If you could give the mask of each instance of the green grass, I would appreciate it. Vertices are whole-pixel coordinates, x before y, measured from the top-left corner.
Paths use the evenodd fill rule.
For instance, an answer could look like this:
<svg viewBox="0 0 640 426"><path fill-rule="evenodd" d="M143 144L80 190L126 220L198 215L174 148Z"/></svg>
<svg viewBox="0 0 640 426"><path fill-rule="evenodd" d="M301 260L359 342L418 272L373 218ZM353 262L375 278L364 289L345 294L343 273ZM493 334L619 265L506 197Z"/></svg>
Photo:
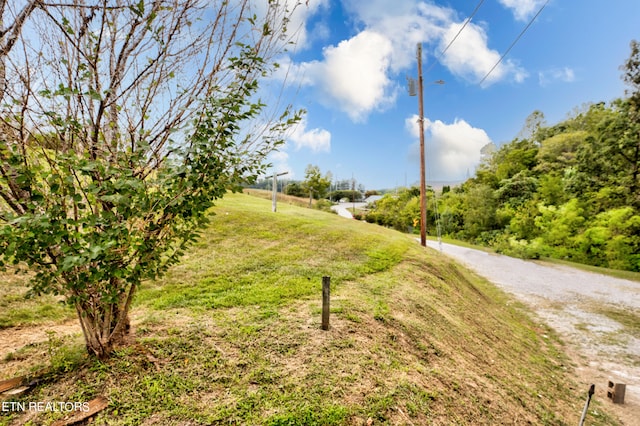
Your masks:
<svg viewBox="0 0 640 426"><path fill-rule="evenodd" d="M70 307L63 304L61 298L48 295L37 297L28 297L28 283L29 277L24 275L17 275L10 272L3 273L5 274L0 273L0 330L10 327L25 326L37 324L41 324L44 322L58 322L76 317L75 312Z"/></svg>
<svg viewBox="0 0 640 426"><path fill-rule="evenodd" d="M524 309L495 287L438 253L422 249L412 237L371 224L347 220L323 212L282 204L274 215L269 201L238 194L230 195L215 208L211 224L185 258L160 281L146 283L139 292L134 311L134 341L103 362L79 356L77 338L53 338L13 355L17 358L34 357L28 371L44 366L55 366L48 381L17 401L86 401L101 395L109 399L109 407L95 418L93 424L126 425L156 424L331 425L394 424L500 424L511 423L559 425L576 424L584 402L569 378L570 368L559 341L548 328L533 322ZM332 276L331 330L320 330L321 277ZM25 414L0 414L0 425L24 422ZM61 417L61 413L43 413L31 420L32 424L45 424ZM590 424L617 424L610 416L590 416ZM0 371L17 361L0 360ZM22 301L14 301L17 310Z"/></svg>
<svg viewBox="0 0 640 426"><path fill-rule="evenodd" d="M322 276L331 276L334 286L362 275L385 270L400 262L406 247L406 239L399 234L389 239L387 232L352 233L349 222L336 222L334 216L315 211L285 206L276 214L271 214L263 200L246 197L244 201L246 211L231 210L222 206L216 210L215 226L204 231L200 242L192 253L186 255L180 266L173 269L162 282L147 285L139 294L138 303L147 304L156 309L186 308L205 309L258 305L276 307L297 299L314 294ZM245 235L242 244L238 244L238 235Z"/></svg>

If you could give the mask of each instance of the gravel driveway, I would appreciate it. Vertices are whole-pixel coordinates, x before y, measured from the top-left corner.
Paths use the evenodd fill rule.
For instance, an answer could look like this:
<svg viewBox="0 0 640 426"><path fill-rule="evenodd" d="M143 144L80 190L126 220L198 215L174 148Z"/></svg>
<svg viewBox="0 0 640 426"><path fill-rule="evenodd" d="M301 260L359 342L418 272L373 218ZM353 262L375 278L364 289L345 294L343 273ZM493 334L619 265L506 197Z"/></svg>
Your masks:
<svg viewBox="0 0 640 426"><path fill-rule="evenodd" d="M589 383L596 384L596 398L601 399L627 425L640 425L640 336L634 326L635 332L599 312L607 311L628 312L637 318L640 313L640 283L583 271L564 266L523 260L443 243L429 241L427 245L452 257L494 283L528 306L546 323L558 332L568 346L568 351L577 365L576 372L578 381L584 385L585 395ZM609 381L626 384L625 405L615 405L606 400L607 382Z"/></svg>

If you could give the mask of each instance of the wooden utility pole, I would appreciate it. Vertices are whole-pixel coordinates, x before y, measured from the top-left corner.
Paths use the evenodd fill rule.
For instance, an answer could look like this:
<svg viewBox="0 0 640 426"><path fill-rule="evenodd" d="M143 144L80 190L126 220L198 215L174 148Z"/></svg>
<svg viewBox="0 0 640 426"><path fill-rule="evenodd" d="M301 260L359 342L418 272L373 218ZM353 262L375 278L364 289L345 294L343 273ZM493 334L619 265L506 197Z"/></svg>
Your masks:
<svg viewBox="0 0 640 426"><path fill-rule="evenodd" d="M426 247L426 191L425 168L425 153L424 130L424 116L423 93L422 57L422 44L418 42L417 47L418 84L419 119L420 149L420 237L421 245Z"/></svg>
<svg viewBox="0 0 640 426"><path fill-rule="evenodd" d="M288 174L288 172L277 173L275 171L273 176L272 191L272 212L276 212L277 208L277 178L278 176L282 176Z"/></svg>

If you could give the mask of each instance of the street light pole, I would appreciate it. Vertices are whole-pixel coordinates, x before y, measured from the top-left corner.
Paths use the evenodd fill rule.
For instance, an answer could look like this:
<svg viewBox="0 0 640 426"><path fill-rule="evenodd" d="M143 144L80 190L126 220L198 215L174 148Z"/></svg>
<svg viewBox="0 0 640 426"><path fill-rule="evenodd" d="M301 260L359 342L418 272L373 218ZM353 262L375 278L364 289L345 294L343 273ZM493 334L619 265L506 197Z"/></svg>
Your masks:
<svg viewBox="0 0 640 426"><path fill-rule="evenodd" d="M417 47L418 84L419 119L420 153L420 237L421 245L426 247L426 191L425 168L424 116L423 93L422 57L422 44L418 42Z"/></svg>

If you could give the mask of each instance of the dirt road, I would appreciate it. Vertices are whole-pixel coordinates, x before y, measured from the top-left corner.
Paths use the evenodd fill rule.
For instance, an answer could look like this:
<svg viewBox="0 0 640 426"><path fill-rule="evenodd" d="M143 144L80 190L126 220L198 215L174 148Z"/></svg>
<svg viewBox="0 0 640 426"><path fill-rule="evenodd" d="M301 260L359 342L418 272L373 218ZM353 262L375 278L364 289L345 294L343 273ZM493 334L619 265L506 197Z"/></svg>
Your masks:
<svg viewBox="0 0 640 426"><path fill-rule="evenodd" d="M628 313L628 321L635 321L640 313L640 283L587 272L563 266L522 260L447 244L428 241L429 246L459 261L494 283L528 306L546 323L558 332L568 346L569 352L576 364L577 381L583 385L586 392L590 383L597 385L595 397L611 408L613 413L619 416L625 425L640 425L640 337L637 326L629 328L611 318ZM625 405L612 404L606 397L608 380L626 384Z"/></svg>

